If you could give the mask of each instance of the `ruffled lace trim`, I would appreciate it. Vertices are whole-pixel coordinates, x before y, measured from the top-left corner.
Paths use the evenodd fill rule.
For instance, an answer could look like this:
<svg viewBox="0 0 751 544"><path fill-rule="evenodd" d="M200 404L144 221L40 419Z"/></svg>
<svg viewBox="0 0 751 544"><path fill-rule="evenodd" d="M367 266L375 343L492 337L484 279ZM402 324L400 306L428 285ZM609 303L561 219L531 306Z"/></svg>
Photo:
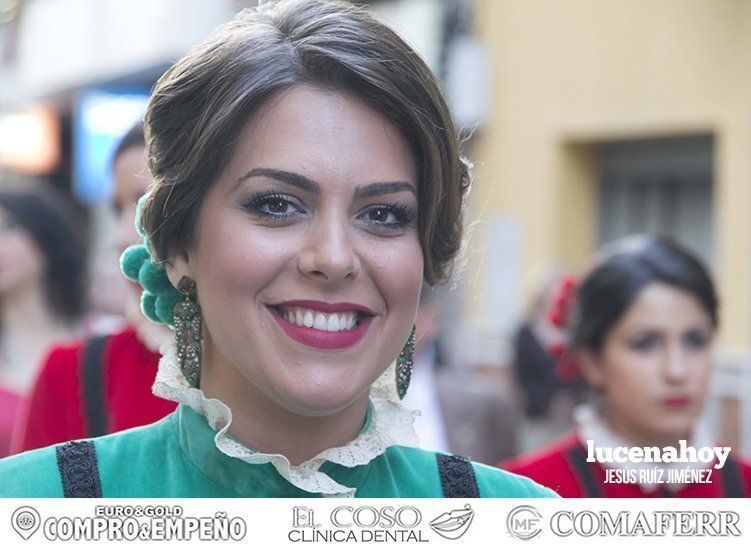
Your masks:
<svg viewBox="0 0 751 544"><path fill-rule="evenodd" d="M586 445L587 440L593 440L595 447L623 447L630 448L635 446L620 435L616 433L594 407L585 404L577 406L574 410L573 417L576 423L579 440ZM665 470L666 475L669 470L700 469L712 466L715 461L707 463L695 462L657 463L642 462L638 464L629 462L621 463L601 463L608 468L629 469L646 469L659 468ZM698 449L702 447L712 447L714 443L707 428L701 425L697 425L687 445ZM670 482L665 484L637 481L637 485L646 493L651 493L664 484L672 493L684 488L686 484L678 482Z"/></svg>
<svg viewBox="0 0 751 544"><path fill-rule="evenodd" d="M346 445L328 449L302 464L295 466L283 455L262 453L253 450L233 439L228 433L232 420L231 408L218 399L207 399L201 390L189 386L180 369L174 340L162 346L158 372L152 390L156 396L187 405L205 417L210 427L217 432L214 439L216 447L223 453L251 464L271 463L282 477L295 486L307 492L335 496L354 496L356 489L341 485L319 469L327 461L347 467L353 467L367 464L380 455L390 446L397 445L416 447L418 442L414 427L415 417L419 415L419 411L409 407L399 400L394 381L395 361L376 381L371 388L370 399L372 405L371 422L367 429Z"/></svg>

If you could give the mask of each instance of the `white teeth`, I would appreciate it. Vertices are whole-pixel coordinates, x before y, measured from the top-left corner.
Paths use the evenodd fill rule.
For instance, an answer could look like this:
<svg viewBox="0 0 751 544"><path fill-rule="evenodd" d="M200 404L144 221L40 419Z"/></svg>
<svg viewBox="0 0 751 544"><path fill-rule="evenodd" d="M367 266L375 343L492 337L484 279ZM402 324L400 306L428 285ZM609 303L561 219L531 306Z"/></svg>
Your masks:
<svg viewBox="0 0 751 544"><path fill-rule="evenodd" d="M320 313L316 312L315 315L315 320L313 326L313 328L321 330L327 330L327 321L324 315Z"/></svg>
<svg viewBox="0 0 751 544"><path fill-rule="evenodd" d="M282 309L281 313L285 320L298 326L302 326L330 332L335 332L354 329L357 324L356 312L342 312L329 314L320 312L316 312L299 307L295 308Z"/></svg>
<svg viewBox="0 0 751 544"><path fill-rule="evenodd" d="M339 317L335 314L331 314L327 322L326 326L326 330L330 332L335 332L340 330L340 322Z"/></svg>

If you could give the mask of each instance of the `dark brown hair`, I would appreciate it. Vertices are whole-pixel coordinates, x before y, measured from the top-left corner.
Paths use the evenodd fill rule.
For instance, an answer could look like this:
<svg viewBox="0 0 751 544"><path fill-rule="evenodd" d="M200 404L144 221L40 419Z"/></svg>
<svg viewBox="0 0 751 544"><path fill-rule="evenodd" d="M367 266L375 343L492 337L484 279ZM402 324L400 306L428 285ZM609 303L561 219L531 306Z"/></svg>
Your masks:
<svg viewBox="0 0 751 544"><path fill-rule="evenodd" d="M49 306L54 315L67 323L73 323L84 315L87 304L85 263L87 257L83 232L73 203L62 193L53 188L41 186L18 190L0 189L0 206L10 217L13 222L29 233L44 256L45 264L44 285Z"/></svg>
<svg viewBox="0 0 751 544"><path fill-rule="evenodd" d="M715 330L718 325L718 300L712 280L704 265L691 253L670 239L645 235L621 239L600 252L598 261L585 277L578 288L571 327L572 345L576 348L587 348L596 353L600 352L611 329L636 300L643 289L651 284L662 284L681 289L696 297L709 317Z"/></svg>
<svg viewBox="0 0 751 544"><path fill-rule="evenodd" d="M453 261L461 247L462 235L463 198L469 187L469 165L460 155L458 133L437 80L422 60L397 34L361 9L337 0L283 0L240 12L232 21L218 28L211 36L176 63L156 83L146 116L145 125L150 167L155 180L142 207L141 223L159 260L167 260L170 250L186 248L193 240L195 224L205 193L232 157L239 132L261 105L279 92L294 85L306 84L349 93L361 99L402 130L412 148L419 170L419 236L424 255L426 281L431 285L445 282L451 274Z"/></svg>
<svg viewBox="0 0 751 544"><path fill-rule="evenodd" d="M136 121L121 138L117 143L114 149L110 163L113 164L127 151L133 148L141 148L145 146L145 138L144 134L143 121Z"/></svg>

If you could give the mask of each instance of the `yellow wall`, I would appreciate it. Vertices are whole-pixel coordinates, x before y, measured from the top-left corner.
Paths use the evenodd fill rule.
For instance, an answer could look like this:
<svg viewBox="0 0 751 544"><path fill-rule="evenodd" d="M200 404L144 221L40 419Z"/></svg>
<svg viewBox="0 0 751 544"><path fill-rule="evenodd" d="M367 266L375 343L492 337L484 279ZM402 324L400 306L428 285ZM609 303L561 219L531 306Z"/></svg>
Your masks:
<svg viewBox="0 0 751 544"><path fill-rule="evenodd" d="M748 347L751 337L751 0L477 0L478 34L488 48L491 60L491 114L481 133L475 157L477 176L471 207L479 220L503 214L518 219L524 242L522 260L524 272L561 261L581 266L595 247L597 226L594 143L615 139L708 133L715 136L714 218L715 268L722 299L722 341L726 347ZM482 250L470 254L470 276L481 275ZM480 303L469 305L469 317L483 318ZM480 300L477 293L467 300Z"/></svg>

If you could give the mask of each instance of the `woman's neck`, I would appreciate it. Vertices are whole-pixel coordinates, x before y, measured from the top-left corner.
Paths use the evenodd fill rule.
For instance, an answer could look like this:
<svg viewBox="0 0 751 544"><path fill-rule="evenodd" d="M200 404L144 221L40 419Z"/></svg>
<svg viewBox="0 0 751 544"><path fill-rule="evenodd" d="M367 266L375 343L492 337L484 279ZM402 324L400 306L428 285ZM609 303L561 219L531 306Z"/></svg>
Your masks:
<svg viewBox="0 0 751 544"><path fill-rule="evenodd" d="M662 448L670 446L678 448L680 440L690 440L692 433L690 429L680 435L674 434L661 434L641 432L639 430L624 424L616 418L611 416L606 419L607 423L613 431L624 439L630 444L640 447L655 447Z"/></svg>
<svg viewBox="0 0 751 544"><path fill-rule="evenodd" d="M201 364L201 387L206 397L219 399L230 407L233 418L229 433L237 440L258 452L282 454L295 466L303 463L329 448L342 446L353 440L361 430L364 424L368 405L368 394L366 393L342 410L326 416L307 416L298 414L279 405L251 383L228 360L213 364L207 361Z"/></svg>

